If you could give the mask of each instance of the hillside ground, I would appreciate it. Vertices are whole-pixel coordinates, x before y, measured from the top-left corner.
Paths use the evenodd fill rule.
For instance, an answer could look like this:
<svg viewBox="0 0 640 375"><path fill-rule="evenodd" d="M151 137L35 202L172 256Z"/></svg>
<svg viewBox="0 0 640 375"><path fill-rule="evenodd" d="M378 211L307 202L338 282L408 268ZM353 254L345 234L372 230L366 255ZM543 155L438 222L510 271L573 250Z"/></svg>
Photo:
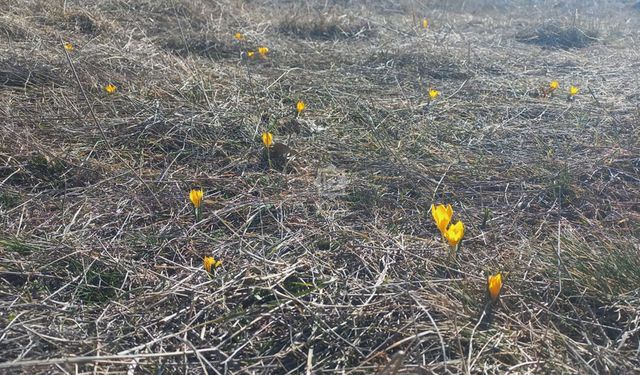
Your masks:
<svg viewBox="0 0 640 375"><path fill-rule="evenodd" d="M640 10L630 1L480 1L282 1L92 0L88 1L0 0L0 373L139 374L320 374L324 373L445 374L618 374L640 372L640 100L639 64ZM454 259L431 218L431 204L452 204L455 218L466 225L465 237ZM487 305L487 275L499 272L504 276L500 300ZM283 153L265 161L261 132L270 130ZM188 198L191 188L202 188L205 194L199 221ZM210 275L203 268L204 255L223 261ZM267 56L247 53L267 46ZM296 115L297 101L305 101L306 109ZM553 79L561 84L556 91L547 89ZM571 84L581 90L569 101ZM110 94L103 89L109 83L118 89ZM442 93L430 101L429 89Z"/></svg>

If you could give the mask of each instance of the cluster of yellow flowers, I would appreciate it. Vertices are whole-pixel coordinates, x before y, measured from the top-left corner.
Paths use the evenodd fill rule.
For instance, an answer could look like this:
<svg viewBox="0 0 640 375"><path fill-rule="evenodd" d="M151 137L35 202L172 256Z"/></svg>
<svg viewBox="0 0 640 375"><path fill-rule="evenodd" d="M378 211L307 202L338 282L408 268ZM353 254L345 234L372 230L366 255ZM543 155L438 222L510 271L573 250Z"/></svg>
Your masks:
<svg viewBox="0 0 640 375"><path fill-rule="evenodd" d="M104 86L104 90L109 94L113 94L117 91L117 87L111 83L108 84ZM73 52L75 48L73 44L69 42L65 42L62 44L65 51L68 52Z"/></svg>
<svg viewBox="0 0 640 375"><path fill-rule="evenodd" d="M441 204L436 206L432 204L431 208L432 216L439 230L450 246L451 252L454 258L457 253L458 248L465 232L465 228L462 221L458 221L454 224L451 224L451 220L453 215L453 210L451 205L449 204L445 206ZM502 274L500 272L488 276L487 283L487 291L489 296L493 302L497 301L499 295L502 287Z"/></svg>
<svg viewBox="0 0 640 375"><path fill-rule="evenodd" d="M258 56L262 59L266 58L268 53L269 53L269 48L267 47L258 47L257 52L258 52ZM247 51L247 56L250 58L254 58L255 56L255 51L251 50Z"/></svg>
<svg viewBox="0 0 640 375"><path fill-rule="evenodd" d="M262 59L266 58L269 52L269 48L264 46L257 47L257 51L252 50L248 50L246 53L247 57L251 59L257 56L255 55L257 54ZM241 43L246 41L246 39L245 35L240 32L236 32L233 36L237 41Z"/></svg>
<svg viewBox="0 0 640 375"><path fill-rule="evenodd" d="M442 235L453 249L454 253L464 234L464 224L460 221L450 225L451 219L453 215L453 210L450 204L446 206L441 204L437 206L432 204L431 209L433 218Z"/></svg>
<svg viewBox="0 0 640 375"><path fill-rule="evenodd" d="M189 194L189 198L194 207L196 215L196 220L200 220L202 204L204 193L202 189L192 189ZM203 266L205 270L209 273L222 265L222 261L218 259L218 260L211 256L204 256L203 261Z"/></svg>
<svg viewBox="0 0 640 375"><path fill-rule="evenodd" d="M273 134L269 131L266 131L262 132L261 137L263 144L267 150L267 152L272 148L273 144ZM301 112L305 110L306 106L305 102L301 100L299 100L296 104L296 110L298 117L301 113Z"/></svg>
<svg viewBox="0 0 640 375"><path fill-rule="evenodd" d="M545 88L541 89L543 98L544 97L546 97L550 95L554 92L560 87L560 83L556 80L552 80L549 84L547 88ZM573 85L570 85L568 92L568 96L567 98L571 100L580 92L579 88Z"/></svg>

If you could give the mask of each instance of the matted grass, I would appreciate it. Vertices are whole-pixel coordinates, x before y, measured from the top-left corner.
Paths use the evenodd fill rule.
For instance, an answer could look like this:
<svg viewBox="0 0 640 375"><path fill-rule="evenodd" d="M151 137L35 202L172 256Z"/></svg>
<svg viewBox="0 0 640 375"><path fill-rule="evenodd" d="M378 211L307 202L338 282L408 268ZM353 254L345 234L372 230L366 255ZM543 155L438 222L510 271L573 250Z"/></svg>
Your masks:
<svg viewBox="0 0 640 375"><path fill-rule="evenodd" d="M544 47L568 49L582 48L586 47L590 44L596 42L598 34L596 30L584 30L574 25L568 26L562 26L554 24L545 24L534 28L521 31L517 33L516 38L519 42L535 44Z"/></svg>
<svg viewBox="0 0 640 375"><path fill-rule="evenodd" d="M387 374L446 373L631 373L639 371L640 147L637 69L638 20L627 16L632 4L613 0L587 6L580 2L481 1L419 2L312 2L158 1L64 1L25 0L18 4L0 0L0 56L0 373L190 373L383 373ZM522 42L518 32L551 25L588 25L599 37L567 51ZM467 230L456 262L451 259L428 210L432 203L450 203ZM277 155L277 168L269 170L259 137L267 129L290 155ZM486 275L502 270L505 282L499 303L486 310ZM194 186L205 190L202 219L197 223L187 195ZM207 275L201 263L206 254L222 260L222 266ZM261 46L270 48L266 58L247 56ZM566 99L569 84L582 89L573 100ZM545 90L554 78L562 87L549 95ZM427 98L430 87L443 92L433 103ZM295 102L305 100L306 108L296 119ZM68 60L61 42L74 44ZM104 91L108 82L119 88L113 95Z"/></svg>

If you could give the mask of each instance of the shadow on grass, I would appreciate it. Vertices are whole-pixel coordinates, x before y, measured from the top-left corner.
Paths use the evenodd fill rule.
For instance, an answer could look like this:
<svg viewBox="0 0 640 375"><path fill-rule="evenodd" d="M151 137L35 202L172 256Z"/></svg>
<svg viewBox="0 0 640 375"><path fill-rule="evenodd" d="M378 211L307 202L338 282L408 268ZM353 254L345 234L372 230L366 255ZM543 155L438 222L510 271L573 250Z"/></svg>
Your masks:
<svg viewBox="0 0 640 375"><path fill-rule="evenodd" d="M565 27L554 24L546 24L535 28L524 30L517 33L515 37L518 42L537 45L548 48L570 49L587 47L594 42L597 41L598 31L592 29L584 30L574 26Z"/></svg>

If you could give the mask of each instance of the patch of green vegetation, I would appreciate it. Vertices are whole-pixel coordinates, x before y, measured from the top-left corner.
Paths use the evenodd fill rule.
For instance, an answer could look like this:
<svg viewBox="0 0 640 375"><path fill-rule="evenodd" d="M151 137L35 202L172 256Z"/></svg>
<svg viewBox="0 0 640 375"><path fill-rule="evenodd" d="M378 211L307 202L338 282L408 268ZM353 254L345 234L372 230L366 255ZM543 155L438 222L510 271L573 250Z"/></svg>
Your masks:
<svg viewBox="0 0 640 375"><path fill-rule="evenodd" d="M17 316L14 312L8 312L7 314L7 318L8 322L12 322Z"/></svg>
<svg viewBox="0 0 640 375"><path fill-rule="evenodd" d="M579 276L578 282L592 290L606 293L611 297L622 295L640 289L640 258L637 250L628 242L626 242L614 247L601 247L606 253L591 260L592 261L577 262L573 265ZM591 247L592 245L585 244L583 245Z"/></svg>
<svg viewBox="0 0 640 375"><path fill-rule="evenodd" d="M62 183L61 176L67 169L67 164L60 160L50 160L45 155L38 153L29 159L27 163L26 168L31 174L36 179L49 182L55 185L58 185Z"/></svg>
<svg viewBox="0 0 640 375"><path fill-rule="evenodd" d="M561 245L561 253L562 261L574 282L563 285L563 292L567 295L582 295L586 297L598 298L604 300L614 300L627 293L640 289L640 259L637 249L629 239L622 238L618 243L607 242L594 239L576 238L572 236L562 238ZM557 251L553 249L547 254L550 267L547 272L549 279L557 279Z"/></svg>
<svg viewBox="0 0 640 375"><path fill-rule="evenodd" d="M34 251L38 249L21 241L17 239L5 238L0 238L0 247L4 247L5 250L9 252L15 252L21 255L29 255Z"/></svg>
<svg viewBox="0 0 640 375"><path fill-rule="evenodd" d="M76 261L70 261L68 268L75 274L85 274L77 288L77 294L79 299L86 303L93 304L99 304L107 302L116 296L125 278L125 274L120 270L112 266L99 261L95 262L89 269L85 271L82 264Z"/></svg>
<svg viewBox="0 0 640 375"><path fill-rule="evenodd" d="M0 207L5 208L3 209L8 209L16 207L19 203L19 199L18 196L8 192L1 192L0 195Z"/></svg>
<svg viewBox="0 0 640 375"><path fill-rule="evenodd" d="M327 251L331 249L331 239L327 238L320 238L322 239L318 239L315 243L318 250Z"/></svg>
<svg viewBox="0 0 640 375"><path fill-rule="evenodd" d="M566 204L571 202L575 198L575 194L573 190L573 178L566 164L559 169L557 173L552 179L551 183L549 187L553 194L554 198L562 204Z"/></svg>
<svg viewBox="0 0 640 375"><path fill-rule="evenodd" d="M299 275L292 275L285 279L282 285L285 290L297 297L302 297L307 295L318 289L323 288L325 284L321 282L318 285L318 282L314 283L310 281Z"/></svg>
<svg viewBox="0 0 640 375"><path fill-rule="evenodd" d="M372 208L377 206L381 199L381 195L378 188L374 186L364 186L360 187L357 187L351 190L345 198L346 201L351 203L356 210L370 211Z"/></svg>
<svg viewBox="0 0 640 375"><path fill-rule="evenodd" d="M255 287L247 297L242 303L242 308L238 312L242 313L243 310L256 305L262 305L274 303L275 299L271 290L267 288ZM230 318L236 316L237 312L230 314Z"/></svg>

